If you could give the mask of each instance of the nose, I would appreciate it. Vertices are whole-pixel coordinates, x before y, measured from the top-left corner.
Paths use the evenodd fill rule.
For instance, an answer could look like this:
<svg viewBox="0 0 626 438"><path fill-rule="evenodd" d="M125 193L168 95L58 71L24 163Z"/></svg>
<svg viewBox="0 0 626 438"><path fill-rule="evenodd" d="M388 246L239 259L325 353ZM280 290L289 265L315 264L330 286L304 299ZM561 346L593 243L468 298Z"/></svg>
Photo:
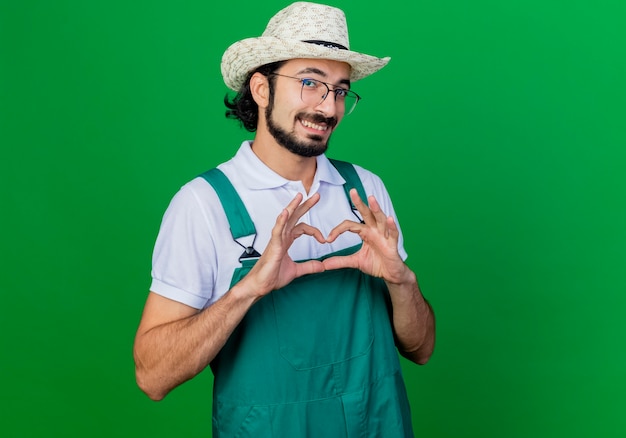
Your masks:
<svg viewBox="0 0 626 438"><path fill-rule="evenodd" d="M328 91L326 97L317 105L316 110L322 113L327 117L337 117L339 113L344 109L340 108L340 103L336 102L335 95L334 91Z"/></svg>

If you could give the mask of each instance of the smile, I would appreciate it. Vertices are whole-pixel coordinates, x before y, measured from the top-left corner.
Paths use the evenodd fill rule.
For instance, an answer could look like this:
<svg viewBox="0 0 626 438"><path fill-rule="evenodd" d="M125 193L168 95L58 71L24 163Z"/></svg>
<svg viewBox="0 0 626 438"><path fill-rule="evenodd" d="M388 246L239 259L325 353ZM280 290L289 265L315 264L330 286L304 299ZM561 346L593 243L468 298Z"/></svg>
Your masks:
<svg viewBox="0 0 626 438"><path fill-rule="evenodd" d="M306 127L320 131L325 131L329 128L328 127L327 125L320 125L304 120L300 119L301 124Z"/></svg>

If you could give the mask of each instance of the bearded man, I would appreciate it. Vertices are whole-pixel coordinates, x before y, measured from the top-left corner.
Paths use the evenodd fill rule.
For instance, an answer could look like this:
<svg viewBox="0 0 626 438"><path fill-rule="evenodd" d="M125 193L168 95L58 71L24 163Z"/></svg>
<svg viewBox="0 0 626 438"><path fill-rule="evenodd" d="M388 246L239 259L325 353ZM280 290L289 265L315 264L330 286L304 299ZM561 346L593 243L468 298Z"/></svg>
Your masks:
<svg viewBox="0 0 626 438"><path fill-rule="evenodd" d="M239 40L224 52L221 68L225 84L238 95L226 99L227 113L255 136L242 144L233 158L185 184L172 200L164 216L154 250L151 287L136 336L134 351L138 386L153 400L162 400L170 391L210 366L214 376L213 401L213 437L413 437L411 415L397 352L417 364L425 364L433 353L435 334L434 312L421 294L415 273L407 266L402 234L390 198L380 178L364 168L326 157L330 137L345 116L353 112L360 98L351 85L385 66L390 60L350 51L345 14L337 8L299 1L276 13L261 37Z"/></svg>

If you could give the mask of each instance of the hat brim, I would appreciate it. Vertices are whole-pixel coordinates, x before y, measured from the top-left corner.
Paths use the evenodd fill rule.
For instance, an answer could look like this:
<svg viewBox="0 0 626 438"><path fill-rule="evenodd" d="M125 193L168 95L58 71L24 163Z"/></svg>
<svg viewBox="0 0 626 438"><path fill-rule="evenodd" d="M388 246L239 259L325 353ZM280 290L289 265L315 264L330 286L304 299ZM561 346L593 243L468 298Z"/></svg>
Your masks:
<svg viewBox="0 0 626 438"><path fill-rule="evenodd" d="M226 86L235 91L239 91L250 72L263 65L275 62L299 58L313 58L334 60L348 63L351 67L351 82L356 81L372 74L384 67L390 61L389 57L380 58L348 50L332 48L316 44L293 40L287 40L274 37L258 37L245 39L232 44L224 53L221 64L221 70Z"/></svg>

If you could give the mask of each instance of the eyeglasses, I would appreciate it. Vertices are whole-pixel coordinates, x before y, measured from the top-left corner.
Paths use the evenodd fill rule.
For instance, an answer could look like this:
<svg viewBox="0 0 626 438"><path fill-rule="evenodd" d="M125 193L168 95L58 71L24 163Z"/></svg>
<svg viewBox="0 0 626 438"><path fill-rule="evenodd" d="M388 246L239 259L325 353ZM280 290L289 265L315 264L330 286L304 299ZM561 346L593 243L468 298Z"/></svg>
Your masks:
<svg viewBox="0 0 626 438"><path fill-rule="evenodd" d="M361 97L353 91L339 87L335 87L331 84L316 79L308 78L301 78L274 73L270 74L298 80L301 84L301 99L306 105L316 106L320 105L327 97L332 90L335 98L335 102L344 106L344 115L348 115L353 111Z"/></svg>

